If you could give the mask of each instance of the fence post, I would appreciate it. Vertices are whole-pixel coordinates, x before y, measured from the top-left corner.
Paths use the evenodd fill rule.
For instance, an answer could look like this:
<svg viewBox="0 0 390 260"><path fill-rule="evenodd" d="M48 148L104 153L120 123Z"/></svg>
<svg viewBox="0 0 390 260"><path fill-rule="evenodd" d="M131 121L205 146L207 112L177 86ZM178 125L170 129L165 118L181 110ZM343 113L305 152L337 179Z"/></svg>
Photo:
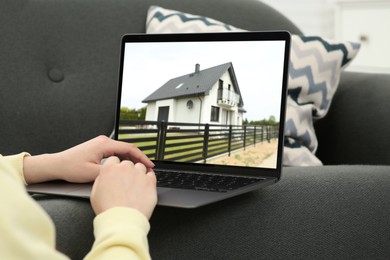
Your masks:
<svg viewBox="0 0 390 260"><path fill-rule="evenodd" d="M278 135L277 126L274 125L273 128L273 138L278 138Z"/></svg>
<svg viewBox="0 0 390 260"><path fill-rule="evenodd" d="M244 150L245 152L246 144L246 135L247 127L248 126L244 125L244 138L243 142Z"/></svg>
<svg viewBox="0 0 390 260"><path fill-rule="evenodd" d="M232 155L231 154L231 150L232 134L232 125L229 125L229 129L228 140L228 156Z"/></svg>
<svg viewBox="0 0 390 260"><path fill-rule="evenodd" d="M165 143L166 139L167 129L167 123L164 121L162 121L158 123L158 135L157 142L156 155L156 159L159 160L163 160L164 158Z"/></svg>
<svg viewBox="0 0 390 260"><path fill-rule="evenodd" d="M257 127L255 124L254 129L254 140L253 143L255 147L256 144L256 133Z"/></svg>
<svg viewBox="0 0 390 260"><path fill-rule="evenodd" d="M264 140L264 126L261 126L260 129L260 142L262 143Z"/></svg>
<svg viewBox="0 0 390 260"><path fill-rule="evenodd" d="M267 126L267 132L266 136L267 138L267 142L270 143L271 135L271 126Z"/></svg>
<svg viewBox="0 0 390 260"><path fill-rule="evenodd" d="M208 150L209 134L209 124L206 124L204 129L204 133L203 148L202 155L204 162L205 164L208 156Z"/></svg>

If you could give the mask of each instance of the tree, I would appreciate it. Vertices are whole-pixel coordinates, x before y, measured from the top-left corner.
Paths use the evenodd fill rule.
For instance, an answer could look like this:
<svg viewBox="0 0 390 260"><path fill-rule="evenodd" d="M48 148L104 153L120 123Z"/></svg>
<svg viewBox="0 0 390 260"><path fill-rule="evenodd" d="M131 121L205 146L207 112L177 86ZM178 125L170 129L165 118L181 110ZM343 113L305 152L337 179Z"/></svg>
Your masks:
<svg viewBox="0 0 390 260"><path fill-rule="evenodd" d="M243 124L254 125L271 125L275 126L279 124L279 122L277 122L275 116L272 115L267 119L258 120L254 121L250 121L248 124L248 120L245 121L247 122Z"/></svg>
<svg viewBox="0 0 390 260"><path fill-rule="evenodd" d="M276 120L275 116L271 115L268 120L268 123L272 125L275 125L277 123Z"/></svg>
<svg viewBox="0 0 390 260"><path fill-rule="evenodd" d="M121 107L120 110L120 119L125 120L145 120L146 114L146 107L144 107L140 109L130 109L126 107Z"/></svg>

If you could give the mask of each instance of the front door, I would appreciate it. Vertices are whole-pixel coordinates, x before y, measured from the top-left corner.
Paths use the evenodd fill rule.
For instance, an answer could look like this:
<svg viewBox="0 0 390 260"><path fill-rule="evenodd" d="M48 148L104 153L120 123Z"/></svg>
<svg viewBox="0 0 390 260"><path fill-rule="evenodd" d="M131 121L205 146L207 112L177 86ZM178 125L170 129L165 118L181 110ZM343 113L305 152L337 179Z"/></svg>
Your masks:
<svg viewBox="0 0 390 260"><path fill-rule="evenodd" d="M162 106L164 107L159 107L158 113L158 117L157 120L159 121L163 121L167 122L168 121L169 111L169 106Z"/></svg>

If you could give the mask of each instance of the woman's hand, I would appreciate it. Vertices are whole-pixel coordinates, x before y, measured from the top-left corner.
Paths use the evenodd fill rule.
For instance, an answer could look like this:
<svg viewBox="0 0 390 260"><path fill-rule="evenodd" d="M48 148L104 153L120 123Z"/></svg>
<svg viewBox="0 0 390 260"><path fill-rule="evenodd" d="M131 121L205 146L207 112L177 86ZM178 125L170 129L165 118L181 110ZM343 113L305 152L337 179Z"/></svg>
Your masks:
<svg viewBox="0 0 390 260"><path fill-rule="evenodd" d="M134 163L142 163L148 169L152 169L154 165L143 152L138 149L135 145L128 143L113 140L105 136L100 136L86 142L59 153L34 156L28 156L24 158L24 176L27 184L37 183L46 181L58 179L70 182L82 183L94 181L98 175L101 167L101 160L112 156L116 156L121 160L128 160Z"/></svg>
<svg viewBox="0 0 390 260"><path fill-rule="evenodd" d="M142 213L149 220L157 201L156 177L153 171L147 169L143 163L134 163L131 161L120 161L120 159L116 157L109 157L101 168L99 176L96 178L91 195L91 205L96 215L97 215L113 207L127 207L136 209Z"/></svg>

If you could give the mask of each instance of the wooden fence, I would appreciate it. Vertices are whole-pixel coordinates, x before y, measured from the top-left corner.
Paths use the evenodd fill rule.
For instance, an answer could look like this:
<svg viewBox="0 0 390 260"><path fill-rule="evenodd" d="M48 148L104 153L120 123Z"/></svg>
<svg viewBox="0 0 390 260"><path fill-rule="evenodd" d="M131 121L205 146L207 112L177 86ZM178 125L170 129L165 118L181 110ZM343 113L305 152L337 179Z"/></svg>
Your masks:
<svg viewBox="0 0 390 260"><path fill-rule="evenodd" d="M263 126L243 125L227 125L205 124L196 124L149 121L121 120L119 130L119 140L136 144L150 159L179 161L184 162L193 162L202 161L206 163L208 158L223 154L229 154L236 149L244 149L249 146L253 146L264 141L269 141L274 138L278 138L278 126L262 125Z"/></svg>

